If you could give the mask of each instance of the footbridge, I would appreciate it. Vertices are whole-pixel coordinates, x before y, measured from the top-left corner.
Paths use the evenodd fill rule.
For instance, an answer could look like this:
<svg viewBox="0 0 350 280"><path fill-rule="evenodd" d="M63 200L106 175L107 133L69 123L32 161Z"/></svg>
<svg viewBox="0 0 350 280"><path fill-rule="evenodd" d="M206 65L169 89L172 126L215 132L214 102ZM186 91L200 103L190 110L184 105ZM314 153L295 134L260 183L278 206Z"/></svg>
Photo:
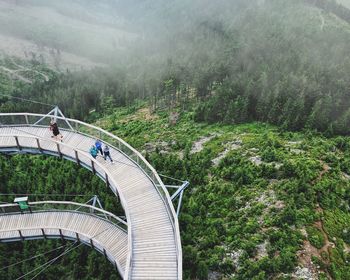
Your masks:
<svg viewBox="0 0 350 280"><path fill-rule="evenodd" d="M120 138L98 127L74 119L70 119L57 115L57 109L53 116L53 111L47 115L27 113L0 113L0 153L12 154L16 153L31 154L45 154L59 157L75 162L100 177L119 199L125 212L126 222L110 213L100 213L104 210L93 209L83 212L75 210L54 210L53 205L72 205L67 202L59 202L52 201L31 203L32 212L20 213L11 210L12 204L0 205L0 241L4 242L42 238L61 238L78 240L87 244L101 252L116 266L124 279L182 279L182 254L178 220L170 197L164 184L155 170L144 158L141 154ZM102 157L92 158L88 152L96 138L102 139L103 144L110 146L110 151L114 164L105 161ZM52 117L56 119L63 137L63 142L54 140L48 126ZM49 208L36 210L36 204L50 205Z"/></svg>

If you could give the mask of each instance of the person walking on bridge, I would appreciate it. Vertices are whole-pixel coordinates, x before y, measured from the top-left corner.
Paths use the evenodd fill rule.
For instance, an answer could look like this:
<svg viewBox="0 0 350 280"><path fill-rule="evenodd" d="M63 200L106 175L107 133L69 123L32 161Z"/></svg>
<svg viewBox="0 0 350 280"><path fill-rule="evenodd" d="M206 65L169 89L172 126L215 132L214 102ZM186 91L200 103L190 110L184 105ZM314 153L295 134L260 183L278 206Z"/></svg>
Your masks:
<svg viewBox="0 0 350 280"><path fill-rule="evenodd" d="M101 153L101 156L103 156L102 143L99 139L96 139L95 144L96 149Z"/></svg>
<svg viewBox="0 0 350 280"><path fill-rule="evenodd" d="M94 159L96 159L98 152L98 151L95 145L92 145L89 151L91 155Z"/></svg>
<svg viewBox="0 0 350 280"><path fill-rule="evenodd" d="M56 140L61 140L59 141L63 142L63 137L60 133L58 126L55 120L53 119L51 119L50 123L50 127L48 128L52 131L53 135L51 137L55 139Z"/></svg>
<svg viewBox="0 0 350 280"><path fill-rule="evenodd" d="M106 161L107 157L108 157L113 164L113 160L110 154L109 148L106 144L103 151L104 153L104 158Z"/></svg>

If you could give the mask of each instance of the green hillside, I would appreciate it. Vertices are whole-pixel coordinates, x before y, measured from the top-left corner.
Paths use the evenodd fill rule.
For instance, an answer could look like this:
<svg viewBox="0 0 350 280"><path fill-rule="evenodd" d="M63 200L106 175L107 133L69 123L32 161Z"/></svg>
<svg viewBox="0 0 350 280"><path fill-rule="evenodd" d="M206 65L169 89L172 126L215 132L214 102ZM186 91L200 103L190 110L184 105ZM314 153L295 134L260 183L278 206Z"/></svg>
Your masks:
<svg viewBox="0 0 350 280"><path fill-rule="evenodd" d="M160 173L182 179L189 179L191 186L186 193L180 219L181 232L184 254L184 267L185 279L206 279L215 275L216 279L288 279L302 275L310 275L316 279L346 279L350 276L349 257L350 239L348 235L350 191L349 139L345 137L326 138L317 134L284 132L275 127L259 123L240 125L211 125L193 122L193 113L182 113L175 125L169 125L169 117L167 113L151 114L146 106L137 106L129 108L119 108L110 116L100 120L96 123L123 138L143 152ZM112 196L102 195L105 189L89 177L81 170L69 172L74 176L66 176L63 183L59 175L57 183L48 178L36 182L46 164L59 174L63 168L69 171L73 164L36 157L25 158L17 156L9 159L1 158L1 165L6 175L1 181L6 183L2 187L3 192L16 186L16 190L37 193L61 193L60 188L66 193L93 193L97 191L105 204L109 204ZM64 277L69 277L71 272L83 279L90 279L91 274L75 269L65 271L59 264L78 261L80 254L74 254L64 259L42 276L44 280L57 271ZM22 248L12 244L1 247L7 251ZM101 272L108 273L114 268L104 265ZM24 173L28 164L32 166L31 172ZM12 276L13 270L5 271L5 275ZM12 172L4 170L8 165L12 166ZM32 242L29 247L43 246ZM56 245L46 245L47 251ZM21 258L26 259L27 253L23 252ZM54 178L56 173L49 172ZM110 210L116 209L106 206Z"/></svg>

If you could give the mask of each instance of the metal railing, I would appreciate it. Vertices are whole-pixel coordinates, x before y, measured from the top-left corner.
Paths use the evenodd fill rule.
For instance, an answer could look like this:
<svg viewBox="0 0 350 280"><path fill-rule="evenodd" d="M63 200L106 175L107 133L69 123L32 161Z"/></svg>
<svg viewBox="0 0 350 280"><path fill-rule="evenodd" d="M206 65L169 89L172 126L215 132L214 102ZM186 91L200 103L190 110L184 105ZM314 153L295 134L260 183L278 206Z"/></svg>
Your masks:
<svg viewBox="0 0 350 280"><path fill-rule="evenodd" d="M182 280L182 252L180 234L178 220L168 192L164 184L155 170L139 152L123 140L113 134L93 125L82 122L83 121L56 116L57 123L61 130L70 131L84 135L91 138L99 138L105 143L122 153L140 167L141 170L147 175L162 198L173 226L173 230L176 241L177 258L178 278ZM0 124L7 126L28 126L47 127L50 121L53 116L40 114L26 113L0 113ZM131 267L131 259L128 259L127 267ZM40 120L47 125L35 124ZM66 125L69 121L70 126ZM71 126L75 129L72 131ZM129 277L127 274L127 280Z"/></svg>
<svg viewBox="0 0 350 280"><path fill-rule="evenodd" d="M98 208L91 205L68 201L41 201L37 202L28 202L28 209L22 210L17 203L0 204L0 215L16 215L42 213L64 212L78 214L83 214L96 219L100 219L116 227L123 232L128 233L128 226L126 222L117 216L103 209ZM116 267L122 276L126 273L120 263L114 258L110 251L101 244L93 241L100 233L90 237L81 233L75 232L74 237L67 235L66 231L71 232L71 229L60 227L55 227L52 226L48 227L44 227L34 228L41 231L39 235L28 236L24 236L23 231L26 230L20 228L16 229L19 235L20 240L30 239L47 238L47 237L74 240L85 243L101 253ZM47 231L52 229L57 230L59 234L48 233ZM0 232L13 232L13 228L9 230L1 230ZM7 240L19 240L15 236L11 238L7 238Z"/></svg>
<svg viewBox="0 0 350 280"><path fill-rule="evenodd" d="M111 223L119 228L125 232L127 232L128 226L127 222L126 222L114 214L103 209L101 209L91 205L74 202L68 201L40 201L36 202L28 202L29 210L21 210L18 204L14 203L4 204L0 204L0 214L16 214L29 213L48 212L59 211L66 212L85 213L90 215L107 221Z"/></svg>
<svg viewBox="0 0 350 280"><path fill-rule="evenodd" d="M7 139L7 145L0 146L2 150L6 150L8 146L9 151L15 147L19 150L24 150L28 151L33 150L39 150L41 153L55 155L59 155L59 156L75 162L90 170L104 180L114 193L119 196L123 209L124 209L127 220L130 221L130 217L126 201L123 195L119 190L118 186L109 171L105 169L103 165L91 157L87 152L79 150L67 144L49 139L43 138L36 136L16 134L18 135L5 135L0 135L0 139ZM128 222L128 250L127 263L131 263L132 251L132 225Z"/></svg>

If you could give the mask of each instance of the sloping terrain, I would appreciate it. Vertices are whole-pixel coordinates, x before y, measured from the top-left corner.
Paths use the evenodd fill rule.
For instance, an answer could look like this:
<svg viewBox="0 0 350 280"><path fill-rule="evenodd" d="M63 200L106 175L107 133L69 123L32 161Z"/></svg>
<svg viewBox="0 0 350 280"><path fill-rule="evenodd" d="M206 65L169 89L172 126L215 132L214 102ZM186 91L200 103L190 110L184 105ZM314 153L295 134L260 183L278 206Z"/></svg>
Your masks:
<svg viewBox="0 0 350 280"><path fill-rule="evenodd" d="M186 279L244 279L348 279L350 275L349 257L350 239L348 228L350 221L349 207L350 191L349 139L345 137L326 138L317 134L287 132L265 124L223 125L211 125L193 122L191 113L183 113L175 124L170 122L169 115L165 113L151 114L147 108L135 106L127 109L119 108L113 115L97 122L102 126L125 139L144 153L161 174L183 179L188 179L192 186L186 191L185 200L180 218L184 251L184 266Z"/></svg>
<svg viewBox="0 0 350 280"><path fill-rule="evenodd" d="M136 37L133 33L127 32L105 23L101 19L108 19L101 14L98 18L88 17L88 11L92 14L93 10L88 10L83 4L78 1L72 3L66 2L59 3L52 2L46 3L42 1L0 1L0 53L25 59L36 59L40 62L44 62L58 69L63 69L68 68L78 70L82 67L87 68L102 66L107 62L109 57L113 57L113 53L120 51L124 48L123 43Z"/></svg>
<svg viewBox="0 0 350 280"><path fill-rule="evenodd" d="M350 1L348 0L337 0L337 2L348 8L350 8Z"/></svg>

